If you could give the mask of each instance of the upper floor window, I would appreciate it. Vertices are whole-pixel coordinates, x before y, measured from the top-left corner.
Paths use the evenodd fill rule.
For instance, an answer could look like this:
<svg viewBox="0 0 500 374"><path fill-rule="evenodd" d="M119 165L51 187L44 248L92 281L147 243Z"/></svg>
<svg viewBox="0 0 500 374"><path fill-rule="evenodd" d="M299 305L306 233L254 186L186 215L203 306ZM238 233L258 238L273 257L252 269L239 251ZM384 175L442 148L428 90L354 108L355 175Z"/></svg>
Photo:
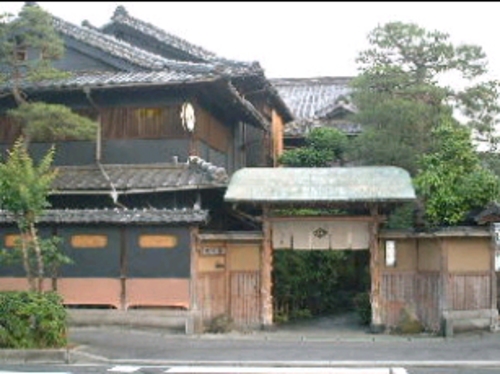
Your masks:
<svg viewBox="0 0 500 374"><path fill-rule="evenodd" d="M19 62L23 62L27 60L28 59L28 55L27 50L25 47L17 47L15 51L15 60Z"/></svg>
<svg viewBox="0 0 500 374"><path fill-rule="evenodd" d="M163 112L162 108L140 108L135 110L135 114L136 118L139 123L145 123L148 121L152 121L163 118Z"/></svg>

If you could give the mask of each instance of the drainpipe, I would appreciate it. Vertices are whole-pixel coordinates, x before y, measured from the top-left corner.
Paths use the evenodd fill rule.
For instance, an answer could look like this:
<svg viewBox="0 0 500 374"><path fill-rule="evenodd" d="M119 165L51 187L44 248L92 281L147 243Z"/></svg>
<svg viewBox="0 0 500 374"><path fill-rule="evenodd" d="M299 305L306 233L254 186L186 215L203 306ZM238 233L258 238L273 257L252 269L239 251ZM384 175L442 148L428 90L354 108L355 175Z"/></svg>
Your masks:
<svg viewBox="0 0 500 374"><path fill-rule="evenodd" d="M89 87L84 87L83 90L87 99L91 105L97 113L97 124L98 124L96 140L96 150L95 157L96 163L104 177L108 182L111 188L111 192L110 194L114 204L124 207L118 201L118 193L115 187L108 174L101 163L102 150L101 117L99 108L91 96L91 91Z"/></svg>
<svg viewBox="0 0 500 374"><path fill-rule="evenodd" d="M95 158L98 163L99 163L101 159L102 148L101 141L102 143L101 128L101 117L99 108L91 96L91 91L89 87L84 87L83 90L87 99L91 105L97 113L97 125L98 123L96 138L96 149Z"/></svg>

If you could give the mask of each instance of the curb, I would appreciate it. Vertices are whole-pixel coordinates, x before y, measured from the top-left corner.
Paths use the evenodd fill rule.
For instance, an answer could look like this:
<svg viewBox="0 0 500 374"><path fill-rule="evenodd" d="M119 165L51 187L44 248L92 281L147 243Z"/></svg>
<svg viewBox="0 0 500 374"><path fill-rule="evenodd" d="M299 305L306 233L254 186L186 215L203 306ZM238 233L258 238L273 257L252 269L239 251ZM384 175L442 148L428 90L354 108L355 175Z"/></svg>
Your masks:
<svg viewBox="0 0 500 374"><path fill-rule="evenodd" d="M32 363L55 364L53 363L62 364L69 364L70 352L68 349L29 349L23 350L19 349L0 349L0 363Z"/></svg>
<svg viewBox="0 0 500 374"><path fill-rule="evenodd" d="M500 367L500 361L450 361L396 361L392 360L384 361L376 360L378 361L203 361L187 360L183 361L171 360L111 359L107 364L120 365L172 366L195 367L229 367L238 368L242 367L251 368L289 368L293 367L306 368L398 368L404 367L431 368L496 368Z"/></svg>

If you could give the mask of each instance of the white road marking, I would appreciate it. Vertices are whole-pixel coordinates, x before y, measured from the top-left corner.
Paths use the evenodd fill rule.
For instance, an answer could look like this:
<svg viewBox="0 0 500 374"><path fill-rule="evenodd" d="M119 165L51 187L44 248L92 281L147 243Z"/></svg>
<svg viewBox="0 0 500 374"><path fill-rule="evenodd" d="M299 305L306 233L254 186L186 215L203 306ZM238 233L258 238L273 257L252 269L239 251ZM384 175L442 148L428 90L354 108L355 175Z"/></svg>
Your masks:
<svg viewBox="0 0 500 374"><path fill-rule="evenodd" d="M108 372L127 373L133 373L141 369L141 366L127 366L123 365L125 366L115 366L112 368L107 370Z"/></svg>
<svg viewBox="0 0 500 374"><path fill-rule="evenodd" d="M211 366L201 366L197 367L193 366L176 366L168 369L164 372L171 374L215 374L213 373L224 374L228 373L235 374L318 374L406 374L406 371L393 371L389 368L335 368L302 367L243 367Z"/></svg>
<svg viewBox="0 0 500 374"><path fill-rule="evenodd" d="M0 371L0 374L73 374L69 372L29 372L11 371Z"/></svg>
<svg viewBox="0 0 500 374"><path fill-rule="evenodd" d="M391 374L407 374L409 373L405 370L407 369L402 368L391 368Z"/></svg>

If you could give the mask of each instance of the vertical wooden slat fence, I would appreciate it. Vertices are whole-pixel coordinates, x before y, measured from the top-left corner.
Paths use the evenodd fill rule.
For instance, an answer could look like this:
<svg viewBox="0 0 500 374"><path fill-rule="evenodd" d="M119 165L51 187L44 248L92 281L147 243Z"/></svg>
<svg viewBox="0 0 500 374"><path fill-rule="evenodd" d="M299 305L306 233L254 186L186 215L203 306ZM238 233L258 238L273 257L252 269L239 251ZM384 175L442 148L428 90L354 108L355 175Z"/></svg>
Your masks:
<svg viewBox="0 0 500 374"><path fill-rule="evenodd" d="M197 281L197 288L196 293L198 296L198 304L202 314L202 319L206 321L211 319L221 314L227 313L226 302L226 283L225 274L222 272L205 272L203 273L199 273Z"/></svg>
<svg viewBox="0 0 500 374"><path fill-rule="evenodd" d="M474 274L456 273L450 274L449 280L451 291L451 305L453 310L473 310L490 309L491 291L491 283L490 274L485 272L481 274Z"/></svg>
<svg viewBox="0 0 500 374"><path fill-rule="evenodd" d="M237 326L241 326L250 327L259 325L260 321L260 312L259 308L260 304L260 275L258 271L248 271L244 272L231 272L230 277L230 315Z"/></svg>
<svg viewBox="0 0 500 374"><path fill-rule="evenodd" d="M382 273L382 301L385 307L384 319L383 323L389 327L394 327L398 325L402 309L406 307L413 308L419 318L426 328L433 330L438 330L440 325L439 299L440 293L439 272L426 272L422 273L410 272L398 273L390 272Z"/></svg>

